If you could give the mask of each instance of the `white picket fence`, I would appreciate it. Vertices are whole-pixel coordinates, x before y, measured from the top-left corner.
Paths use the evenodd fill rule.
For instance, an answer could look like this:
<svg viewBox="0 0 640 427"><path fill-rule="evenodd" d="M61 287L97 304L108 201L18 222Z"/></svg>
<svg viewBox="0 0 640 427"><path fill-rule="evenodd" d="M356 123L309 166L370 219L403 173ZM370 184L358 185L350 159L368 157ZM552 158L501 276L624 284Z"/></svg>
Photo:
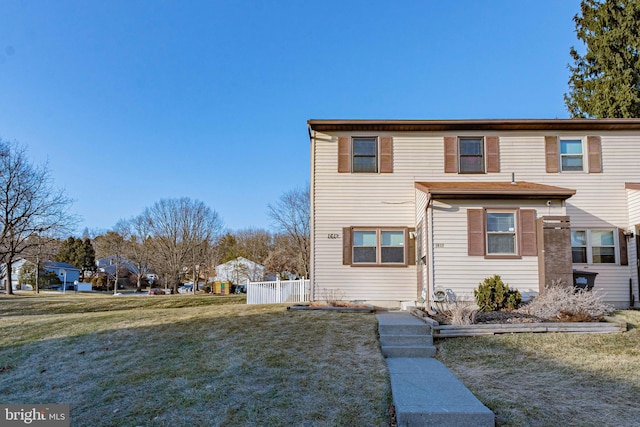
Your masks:
<svg viewBox="0 0 640 427"><path fill-rule="evenodd" d="M305 302L310 300L310 279L301 279L299 280L252 282L247 283L247 304L263 304L286 303L292 303Z"/></svg>

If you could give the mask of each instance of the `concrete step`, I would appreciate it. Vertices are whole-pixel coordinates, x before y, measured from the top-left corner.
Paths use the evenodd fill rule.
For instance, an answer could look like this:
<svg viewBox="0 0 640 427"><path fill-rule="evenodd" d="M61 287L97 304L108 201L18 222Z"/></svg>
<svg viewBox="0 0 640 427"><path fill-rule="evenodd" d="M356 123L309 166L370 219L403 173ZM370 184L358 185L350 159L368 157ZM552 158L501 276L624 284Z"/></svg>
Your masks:
<svg viewBox="0 0 640 427"><path fill-rule="evenodd" d="M492 427L496 424L494 414L485 406L440 362L431 358L386 358L390 374L393 399L398 426L431 426L435 425L465 427Z"/></svg>
<svg viewBox="0 0 640 427"><path fill-rule="evenodd" d="M382 346L412 345L433 345L433 337L431 334L409 335L394 335L380 335L379 339Z"/></svg>
<svg viewBox="0 0 640 427"><path fill-rule="evenodd" d="M392 312L381 313L376 316L378 321L378 327L380 335L388 335L392 334L405 335L409 335L414 334L418 335L431 333L431 326L407 312L396 313Z"/></svg>
<svg viewBox="0 0 640 427"><path fill-rule="evenodd" d="M432 345L398 345L394 346L381 346L381 352L385 358L433 358L436 353L436 347Z"/></svg>
<svg viewBox="0 0 640 427"><path fill-rule="evenodd" d="M378 329L380 334L383 335L399 334L404 335L422 335L431 334L431 330L430 326L425 323L420 324L393 325L379 324Z"/></svg>

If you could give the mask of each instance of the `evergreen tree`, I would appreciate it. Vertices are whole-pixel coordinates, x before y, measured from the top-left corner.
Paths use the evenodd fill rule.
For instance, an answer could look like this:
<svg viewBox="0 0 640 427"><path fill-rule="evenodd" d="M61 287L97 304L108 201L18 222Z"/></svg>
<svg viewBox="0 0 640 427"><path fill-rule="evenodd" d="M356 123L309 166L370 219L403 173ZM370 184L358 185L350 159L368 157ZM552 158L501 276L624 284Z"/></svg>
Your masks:
<svg viewBox="0 0 640 427"><path fill-rule="evenodd" d="M83 279L86 271L95 271L95 251L90 239L86 238L83 240L79 238L70 237L63 242L57 255L56 256L56 261L65 262L81 269L81 274Z"/></svg>
<svg viewBox="0 0 640 427"><path fill-rule="evenodd" d="M586 53L581 56L573 46L570 51L574 64L568 66L572 74L569 80L570 91L564 95L565 103L572 117L619 118L640 118L640 0L581 0L581 14L574 16L577 38L585 45Z"/></svg>

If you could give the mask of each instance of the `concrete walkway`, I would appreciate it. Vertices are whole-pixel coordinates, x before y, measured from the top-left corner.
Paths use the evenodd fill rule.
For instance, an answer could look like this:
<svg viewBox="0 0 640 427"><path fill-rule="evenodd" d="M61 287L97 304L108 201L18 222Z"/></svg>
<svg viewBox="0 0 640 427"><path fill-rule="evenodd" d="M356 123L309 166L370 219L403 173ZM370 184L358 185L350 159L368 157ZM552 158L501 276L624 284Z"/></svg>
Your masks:
<svg viewBox="0 0 640 427"><path fill-rule="evenodd" d="M477 399L443 364L433 358L435 351L430 326L421 320L406 312L387 312L377 314L382 352L385 356L390 375L393 399L398 427L429 426L437 425L444 426L494 427L495 423L494 414Z"/></svg>

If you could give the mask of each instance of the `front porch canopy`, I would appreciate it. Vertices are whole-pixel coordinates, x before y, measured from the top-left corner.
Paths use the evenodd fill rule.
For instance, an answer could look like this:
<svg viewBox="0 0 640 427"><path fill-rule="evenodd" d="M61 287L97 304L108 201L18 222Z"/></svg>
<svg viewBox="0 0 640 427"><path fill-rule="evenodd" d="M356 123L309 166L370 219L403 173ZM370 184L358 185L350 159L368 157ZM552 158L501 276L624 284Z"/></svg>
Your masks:
<svg viewBox="0 0 640 427"><path fill-rule="evenodd" d="M415 182L415 188L427 194L428 199L530 199L546 199L565 200L576 194L576 190L560 187L521 181L519 182Z"/></svg>

